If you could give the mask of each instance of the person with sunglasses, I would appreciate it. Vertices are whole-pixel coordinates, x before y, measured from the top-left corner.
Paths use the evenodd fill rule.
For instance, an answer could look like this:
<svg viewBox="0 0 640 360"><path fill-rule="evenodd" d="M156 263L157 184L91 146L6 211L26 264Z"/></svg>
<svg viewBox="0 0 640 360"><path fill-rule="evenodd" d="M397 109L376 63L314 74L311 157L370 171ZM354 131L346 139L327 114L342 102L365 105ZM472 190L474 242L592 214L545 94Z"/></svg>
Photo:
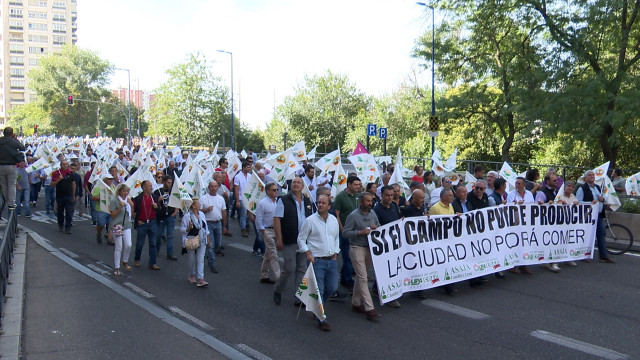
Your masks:
<svg viewBox="0 0 640 360"><path fill-rule="evenodd" d="M443 189L452 188L452 182L450 178L451 177L445 176L442 180L441 186L435 189L431 192L431 198L429 204L429 208L430 208L434 205L440 201L440 194Z"/></svg>

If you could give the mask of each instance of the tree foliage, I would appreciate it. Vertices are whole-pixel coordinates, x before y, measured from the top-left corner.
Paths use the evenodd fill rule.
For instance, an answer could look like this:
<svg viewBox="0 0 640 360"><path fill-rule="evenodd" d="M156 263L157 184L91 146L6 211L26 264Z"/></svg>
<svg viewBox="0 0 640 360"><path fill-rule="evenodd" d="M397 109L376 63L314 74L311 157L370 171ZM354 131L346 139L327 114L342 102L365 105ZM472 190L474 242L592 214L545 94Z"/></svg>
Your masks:
<svg viewBox="0 0 640 360"><path fill-rule="evenodd" d="M81 100L99 101L103 98L110 98L110 92L105 88L113 68L109 62L100 58L93 52L79 48L73 45L66 45L60 53L56 53L45 56L40 59L39 67L33 69L28 73L29 83L29 88L36 93L37 100L15 110L10 124L17 125L30 126L32 122L42 121L43 130L71 136L78 136L95 133L95 105ZM67 95L73 95L76 100L74 106L67 106Z"/></svg>
<svg viewBox="0 0 640 360"><path fill-rule="evenodd" d="M161 136L166 136L176 139L180 137L184 145L201 145L212 146L223 137L223 133L227 130L227 135L230 122L227 116L230 111L229 93L227 87L223 86L220 78L213 75L204 56L200 54L190 54L185 62L176 65L167 70L169 79L157 89L156 96L149 113L149 122L151 134ZM235 129L240 130L239 122L237 120Z"/></svg>

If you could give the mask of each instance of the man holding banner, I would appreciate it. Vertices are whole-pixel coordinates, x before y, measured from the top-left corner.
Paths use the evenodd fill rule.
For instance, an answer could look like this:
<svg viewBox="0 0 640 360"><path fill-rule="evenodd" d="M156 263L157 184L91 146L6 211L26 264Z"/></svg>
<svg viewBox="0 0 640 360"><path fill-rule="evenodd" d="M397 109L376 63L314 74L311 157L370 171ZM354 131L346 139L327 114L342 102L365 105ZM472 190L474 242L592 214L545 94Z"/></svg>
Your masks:
<svg viewBox="0 0 640 360"><path fill-rule="evenodd" d="M368 236L370 232L380 226L376 213L372 211L373 195L364 191L359 198L359 207L349 214L346 219L343 232L343 237L348 238L350 246L350 256L355 274L355 279L354 290L352 300L352 311L365 314L368 319L374 319L382 316L375 310L368 286L367 275L368 269L372 267L372 260L369 247Z"/></svg>
<svg viewBox="0 0 640 360"><path fill-rule="evenodd" d="M606 229L605 231L603 216L604 218L605 204L604 206L605 199L602 195L601 187L595 183L595 172L592 170L587 170L584 175L584 179L585 183L577 190L576 195L577 200L582 204L590 204L588 203L598 204L598 209L596 233L596 240L599 253L600 261L607 263L615 263L615 260L609 258L605 243Z"/></svg>
<svg viewBox="0 0 640 360"><path fill-rule="evenodd" d="M329 214L330 202L329 196L325 195L319 195L316 203L318 212L310 216L304 222L297 238L298 250L306 255L307 262L312 263L320 294L322 302L326 304L330 296L335 293L338 287L338 278L337 255L340 251L339 234L339 226L336 217ZM329 331L330 327L326 320L322 321L318 319L318 325L322 331Z"/></svg>

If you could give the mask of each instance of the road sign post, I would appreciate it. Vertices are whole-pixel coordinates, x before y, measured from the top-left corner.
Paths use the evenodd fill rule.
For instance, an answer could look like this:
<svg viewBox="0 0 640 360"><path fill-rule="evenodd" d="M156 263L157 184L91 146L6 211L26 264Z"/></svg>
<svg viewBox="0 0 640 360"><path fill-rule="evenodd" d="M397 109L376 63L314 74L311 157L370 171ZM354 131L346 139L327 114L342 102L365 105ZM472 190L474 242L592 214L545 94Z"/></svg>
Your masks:
<svg viewBox="0 0 640 360"><path fill-rule="evenodd" d="M383 156L386 156L386 151L387 137L388 133L387 128L380 128L379 131L379 138L383 139Z"/></svg>
<svg viewBox="0 0 640 360"><path fill-rule="evenodd" d="M369 152L370 144L370 136L376 136L377 130L377 125L375 124L368 124L367 127L367 143L366 147L368 152Z"/></svg>

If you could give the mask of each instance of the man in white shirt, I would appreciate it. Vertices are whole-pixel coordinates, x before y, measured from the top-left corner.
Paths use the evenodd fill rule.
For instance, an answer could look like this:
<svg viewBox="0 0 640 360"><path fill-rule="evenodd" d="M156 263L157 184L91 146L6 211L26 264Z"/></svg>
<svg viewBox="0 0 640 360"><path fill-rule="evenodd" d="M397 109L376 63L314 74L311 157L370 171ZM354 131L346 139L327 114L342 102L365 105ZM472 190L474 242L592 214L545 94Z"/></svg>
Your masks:
<svg viewBox="0 0 640 360"><path fill-rule="evenodd" d="M441 186L437 188L433 191L431 193L431 198L429 203L429 207L431 207L440 201L440 194L442 190L448 188L452 188L452 182L450 178L445 176L442 180Z"/></svg>
<svg viewBox="0 0 640 360"><path fill-rule="evenodd" d="M247 221L247 211L242 202L241 197L244 191L244 188L248 180L249 174L251 170L251 164L246 160L242 162L242 168L240 172L238 172L234 178L234 188L233 190L235 198L235 205L238 211L238 218L240 226L241 232L242 237L248 237L248 229L249 229Z"/></svg>
<svg viewBox="0 0 640 360"><path fill-rule="evenodd" d="M511 204L516 203L516 204L531 203L536 203L533 195L530 191L525 189L525 178L521 177L517 177L515 185L516 189L508 194L507 199L507 204Z"/></svg>
<svg viewBox="0 0 640 360"><path fill-rule="evenodd" d="M314 176L315 172L313 165L308 164L304 169L304 173L302 177L309 190L311 196L311 200L315 202L316 198L316 192L317 184L316 180Z"/></svg>
<svg viewBox="0 0 640 360"><path fill-rule="evenodd" d="M306 254L307 262L312 263L323 304L327 304L330 296L335 293L338 287L338 276L337 255L340 251L339 230L339 225L335 216L329 214L330 204L330 198L326 195L320 195L316 202L317 212L308 217L303 224L298 236L297 240L299 251ZM318 323L318 325L322 331L330 331L330 327L326 320Z"/></svg>
<svg viewBox="0 0 640 360"><path fill-rule="evenodd" d="M223 225L226 225L226 204L224 198L217 194L219 185L215 180L209 183L208 188L208 193L200 198L201 209L205 216L210 234L210 240L207 246L206 252L211 272L218 273L216 266L216 252L218 252L220 248L222 239L222 231Z"/></svg>
<svg viewBox="0 0 640 360"><path fill-rule="evenodd" d="M265 251L260 272L260 283L274 284L280 275L280 269L277 257L277 251L275 241L275 233L273 227L273 217L275 212L277 201L278 188L276 182L268 182L265 187L266 196L258 204L256 211L256 226L263 236L265 247Z"/></svg>

